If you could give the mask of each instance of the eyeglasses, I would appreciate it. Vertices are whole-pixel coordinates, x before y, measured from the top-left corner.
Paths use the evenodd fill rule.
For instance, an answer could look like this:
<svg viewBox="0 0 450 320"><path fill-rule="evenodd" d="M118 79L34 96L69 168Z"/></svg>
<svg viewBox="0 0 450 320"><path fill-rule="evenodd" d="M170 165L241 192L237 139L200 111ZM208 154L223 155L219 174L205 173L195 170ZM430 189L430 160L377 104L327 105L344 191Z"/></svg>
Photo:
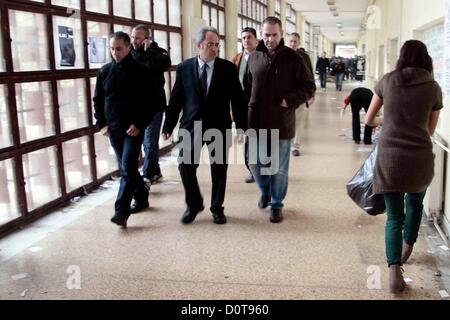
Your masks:
<svg viewBox="0 0 450 320"><path fill-rule="evenodd" d="M208 48L212 48L213 47L218 48L220 47L220 43L216 43L208 42L210 43L206 43L206 45Z"/></svg>

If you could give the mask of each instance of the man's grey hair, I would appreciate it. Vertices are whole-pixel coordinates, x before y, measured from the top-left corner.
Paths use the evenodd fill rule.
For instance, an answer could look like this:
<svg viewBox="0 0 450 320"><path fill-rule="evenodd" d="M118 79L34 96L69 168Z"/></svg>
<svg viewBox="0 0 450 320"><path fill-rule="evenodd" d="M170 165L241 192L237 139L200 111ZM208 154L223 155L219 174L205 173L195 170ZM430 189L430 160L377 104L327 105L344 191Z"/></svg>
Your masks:
<svg viewBox="0 0 450 320"><path fill-rule="evenodd" d="M146 26L142 24L140 24L136 25L132 30L134 31L135 29L136 31L138 30L142 30L144 34L145 39L146 38L150 38L150 34L149 30Z"/></svg>
<svg viewBox="0 0 450 320"><path fill-rule="evenodd" d="M196 44L200 44L201 43L205 40L206 36L207 33L210 32L215 33L220 38L219 33L216 28L210 27L204 27L200 29L196 36L196 40L195 38Z"/></svg>

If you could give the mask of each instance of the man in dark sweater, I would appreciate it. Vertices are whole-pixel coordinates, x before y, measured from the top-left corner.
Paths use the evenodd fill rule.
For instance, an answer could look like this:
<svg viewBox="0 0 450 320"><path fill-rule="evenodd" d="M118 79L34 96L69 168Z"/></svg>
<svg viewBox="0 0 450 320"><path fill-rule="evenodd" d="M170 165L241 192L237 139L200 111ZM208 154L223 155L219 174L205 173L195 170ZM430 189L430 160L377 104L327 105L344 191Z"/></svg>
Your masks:
<svg viewBox="0 0 450 320"><path fill-rule="evenodd" d="M148 204L148 190L138 170L138 160L141 150L144 131L152 119L155 110L149 107L147 101L141 97L143 92L151 94L151 86L147 86L148 79L152 79L150 72L146 67L136 61L131 54L130 38L125 32L115 32L110 39L110 50L113 60L101 68L97 74L97 81L93 100L95 112L96 124L104 136L108 136L115 152L119 163L121 176L120 186L115 205L115 214L110 221L125 228L130 214L130 207L133 196L138 205Z"/></svg>
<svg viewBox="0 0 450 320"><path fill-rule="evenodd" d="M151 97L152 104L157 100L156 105L158 109L155 114L153 120L146 129L144 135L144 149L145 155L143 169L143 173L144 181L154 184L158 182L162 177L159 162L159 140L162 121L163 113L166 108L166 98L164 88L165 83L164 72L168 71L171 65L171 60L168 52L164 49L159 47L157 43L152 40L150 36L149 29L143 25L138 25L133 28L131 36L131 43L133 47L132 52L133 57L151 70L153 74L157 77L156 88L150 88L154 91L159 92L159 97Z"/></svg>
<svg viewBox="0 0 450 320"><path fill-rule="evenodd" d="M371 102L373 96L373 92L369 89L361 87L353 90L350 95L344 101L344 110L351 103L352 117L353 139L356 144L360 144L361 140L361 131L360 112L362 108L367 112ZM373 127L365 125L364 134L364 144L368 145L372 144L372 137Z"/></svg>

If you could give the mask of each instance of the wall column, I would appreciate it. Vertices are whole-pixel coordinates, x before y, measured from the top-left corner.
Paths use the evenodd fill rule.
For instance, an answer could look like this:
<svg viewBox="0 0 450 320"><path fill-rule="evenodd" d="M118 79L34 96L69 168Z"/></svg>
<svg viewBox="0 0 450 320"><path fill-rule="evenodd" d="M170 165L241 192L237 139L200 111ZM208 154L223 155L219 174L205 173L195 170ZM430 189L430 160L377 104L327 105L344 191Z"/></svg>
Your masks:
<svg viewBox="0 0 450 320"><path fill-rule="evenodd" d="M187 59L191 57L195 54L193 39L196 33L202 25L204 26L208 25L206 21L201 19L201 0L191 0L187 1L182 1L182 26L183 48L183 60Z"/></svg>
<svg viewBox="0 0 450 320"><path fill-rule="evenodd" d="M268 0L268 16L275 16L275 0Z"/></svg>
<svg viewBox="0 0 450 320"><path fill-rule="evenodd" d="M238 42L237 33L237 25L238 11L240 0L226 0L225 12L226 34L226 59L231 60L237 53L237 40Z"/></svg>

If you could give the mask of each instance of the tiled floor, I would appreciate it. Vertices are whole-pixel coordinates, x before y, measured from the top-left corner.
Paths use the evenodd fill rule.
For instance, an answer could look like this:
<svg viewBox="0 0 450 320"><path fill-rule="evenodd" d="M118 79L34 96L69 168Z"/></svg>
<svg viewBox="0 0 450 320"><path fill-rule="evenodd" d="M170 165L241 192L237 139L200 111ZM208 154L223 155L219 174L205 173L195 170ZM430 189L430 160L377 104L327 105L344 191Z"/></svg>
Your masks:
<svg viewBox="0 0 450 320"><path fill-rule="evenodd" d="M247 173L243 164L229 166L225 211L229 222L225 225L214 225L208 209L201 213L191 225L182 225L179 220L185 208L183 190L174 158L164 160L163 183L153 186L150 198L151 208L143 213L130 217L128 230L121 230L110 222L117 184L112 183L108 189L91 195L67 209L42 220L20 232L0 240L0 299L274 299L442 299L438 291L444 289L444 277L436 277L438 256L445 258L446 252L430 253L427 235L433 234L433 229L424 223L419 240L411 260L405 267L405 276L411 279L407 292L396 297L388 293L388 272L385 261L384 244L385 215L370 217L359 210L347 196L345 185L364 161L371 148L353 145L350 137L351 115L347 113L341 120L339 107L348 91L337 93L331 87L327 93L318 92L316 103L311 107L301 157L291 159L289 188L285 206L285 220L280 224L270 224L267 210L258 210L257 205L259 193L255 184L243 183ZM210 202L210 168L204 164L199 170L199 178L206 205Z"/></svg>

